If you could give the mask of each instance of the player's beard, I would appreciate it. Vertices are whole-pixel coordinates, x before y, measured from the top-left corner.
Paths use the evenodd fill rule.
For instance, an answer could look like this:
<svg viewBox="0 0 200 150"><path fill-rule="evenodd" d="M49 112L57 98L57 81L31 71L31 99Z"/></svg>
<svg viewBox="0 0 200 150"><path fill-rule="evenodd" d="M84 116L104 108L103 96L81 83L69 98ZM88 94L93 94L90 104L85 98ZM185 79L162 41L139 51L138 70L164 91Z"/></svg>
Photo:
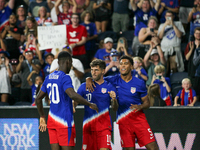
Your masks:
<svg viewBox="0 0 200 150"><path fill-rule="evenodd" d="M99 81L101 77L101 74L97 75L96 77L92 77L94 81Z"/></svg>

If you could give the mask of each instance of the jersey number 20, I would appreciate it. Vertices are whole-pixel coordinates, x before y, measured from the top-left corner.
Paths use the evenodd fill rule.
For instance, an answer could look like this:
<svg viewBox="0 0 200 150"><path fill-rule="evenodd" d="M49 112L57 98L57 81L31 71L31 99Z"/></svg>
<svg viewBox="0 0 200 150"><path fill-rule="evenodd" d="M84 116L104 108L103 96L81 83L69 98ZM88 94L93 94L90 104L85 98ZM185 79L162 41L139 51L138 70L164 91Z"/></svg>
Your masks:
<svg viewBox="0 0 200 150"><path fill-rule="evenodd" d="M47 88L50 88L49 97L52 103L57 104L60 102L59 94L58 85L56 83L50 84L52 83L48 83L47 86Z"/></svg>

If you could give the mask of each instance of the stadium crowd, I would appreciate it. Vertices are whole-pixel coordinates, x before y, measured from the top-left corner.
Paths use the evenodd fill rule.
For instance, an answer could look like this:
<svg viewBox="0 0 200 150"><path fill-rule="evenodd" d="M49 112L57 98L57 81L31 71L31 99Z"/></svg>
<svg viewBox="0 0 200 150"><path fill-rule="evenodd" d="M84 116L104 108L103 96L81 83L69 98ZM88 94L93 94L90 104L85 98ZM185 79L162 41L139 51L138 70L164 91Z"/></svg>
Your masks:
<svg viewBox="0 0 200 150"><path fill-rule="evenodd" d="M84 82L87 77L91 77L90 68L91 61L95 59L100 59L106 62L105 76L111 76L119 74L119 58L124 55L132 56L134 62L134 66L132 71L132 75L145 81L148 90L151 106L176 106L181 105L190 106L194 106L196 101L200 101L200 27L200 0L96 0L0 0L0 83L1 105L35 105L35 101L36 95L41 87L44 80L47 75L58 69L58 54L62 51L67 51L72 55L73 59L72 67L69 73L76 92L83 81ZM39 49L37 26L53 26L66 24L67 40L62 49L48 49L41 51ZM43 105L49 105L48 95L43 101Z"/></svg>

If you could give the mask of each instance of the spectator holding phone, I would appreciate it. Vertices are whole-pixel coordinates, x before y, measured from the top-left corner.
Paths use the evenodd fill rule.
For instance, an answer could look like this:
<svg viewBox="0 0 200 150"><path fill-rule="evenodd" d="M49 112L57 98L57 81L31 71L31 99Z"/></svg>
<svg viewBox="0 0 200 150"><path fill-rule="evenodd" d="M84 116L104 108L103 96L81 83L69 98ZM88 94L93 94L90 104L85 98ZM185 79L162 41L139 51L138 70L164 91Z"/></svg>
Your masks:
<svg viewBox="0 0 200 150"><path fill-rule="evenodd" d="M128 45L127 41L125 37L120 37L118 40L117 44L117 48L116 49L120 56L125 55L127 55L132 54L132 50L130 49L128 49Z"/></svg>
<svg viewBox="0 0 200 150"><path fill-rule="evenodd" d="M105 74L106 76L115 75L119 73L119 68L118 70L119 66L119 58L120 56L118 52L114 49L112 51L111 49L110 58L110 63L109 64L105 64L107 65L105 70Z"/></svg>
<svg viewBox="0 0 200 150"><path fill-rule="evenodd" d="M194 6L190 12L188 18L188 22L190 22L190 32L189 41L194 41L194 31L196 27L200 27L200 2L199 0L195 0L194 2Z"/></svg>
<svg viewBox="0 0 200 150"><path fill-rule="evenodd" d="M152 37L157 37L158 29L157 31L158 25L158 21L156 17L155 16L151 16L148 21L147 27L142 28L139 32L138 38L140 43L139 46L138 50L140 50L137 53L139 57L144 58L144 56L148 50L149 50Z"/></svg>
<svg viewBox="0 0 200 150"><path fill-rule="evenodd" d="M165 69L166 68L162 65L157 65L154 70L155 74L153 76L151 83L151 85L156 84L158 84L160 87L160 95L161 97L165 102L167 106L171 106L172 104L172 98L170 93L171 91L171 86L170 79L168 77L164 77Z"/></svg>
<svg viewBox="0 0 200 150"><path fill-rule="evenodd" d="M181 39L182 37L185 33L182 23L179 21L174 21L174 17L173 12L169 11L167 11L165 16L166 20L165 23L164 23L159 26L158 33L160 39L162 39L161 44L161 48L164 53L165 59L168 60L169 58L169 67L172 73L173 72L180 72L184 71L184 65L181 50Z"/></svg>

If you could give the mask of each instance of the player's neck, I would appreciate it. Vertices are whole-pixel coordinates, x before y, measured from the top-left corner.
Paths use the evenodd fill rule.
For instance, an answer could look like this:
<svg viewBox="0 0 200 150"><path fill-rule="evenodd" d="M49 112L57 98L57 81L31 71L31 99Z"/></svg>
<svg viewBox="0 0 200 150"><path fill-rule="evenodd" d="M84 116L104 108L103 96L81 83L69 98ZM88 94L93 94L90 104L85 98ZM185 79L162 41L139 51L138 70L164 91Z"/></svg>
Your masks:
<svg viewBox="0 0 200 150"><path fill-rule="evenodd" d="M124 76L125 75L121 75L121 77L125 82L129 82L132 78L132 76L131 71L130 73Z"/></svg>
<svg viewBox="0 0 200 150"><path fill-rule="evenodd" d="M97 81L95 81L97 84L102 85L100 84L104 83L104 79L103 78Z"/></svg>
<svg viewBox="0 0 200 150"><path fill-rule="evenodd" d="M60 66L58 70L59 71L63 71L66 75L67 71L65 68L67 67L62 67Z"/></svg>

